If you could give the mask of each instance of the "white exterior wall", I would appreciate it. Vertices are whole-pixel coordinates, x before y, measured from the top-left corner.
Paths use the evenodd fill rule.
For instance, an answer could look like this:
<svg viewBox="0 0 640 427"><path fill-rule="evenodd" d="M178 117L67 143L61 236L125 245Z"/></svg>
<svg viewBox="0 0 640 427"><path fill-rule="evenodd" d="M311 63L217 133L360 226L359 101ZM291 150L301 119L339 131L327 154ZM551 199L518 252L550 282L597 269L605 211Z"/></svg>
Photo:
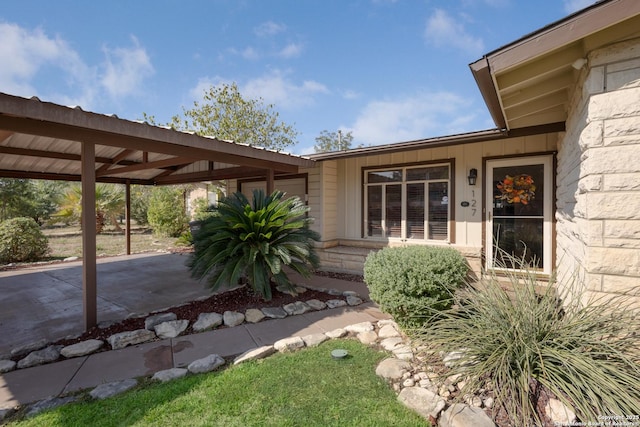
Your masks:
<svg viewBox="0 0 640 427"><path fill-rule="evenodd" d="M557 267L559 278L566 283L571 275L578 274L590 296L633 291L640 295L640 39L619 43L591 53L572 102L565 136L559 145L557 179Z"/></svg>

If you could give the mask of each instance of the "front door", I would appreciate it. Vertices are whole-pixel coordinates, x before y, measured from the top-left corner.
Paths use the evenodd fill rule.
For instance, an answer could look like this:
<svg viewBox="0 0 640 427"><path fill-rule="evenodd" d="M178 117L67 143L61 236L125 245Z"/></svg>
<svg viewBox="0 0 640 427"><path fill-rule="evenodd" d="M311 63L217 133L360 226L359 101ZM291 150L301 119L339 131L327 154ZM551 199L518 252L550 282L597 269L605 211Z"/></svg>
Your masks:
<svg viewBox="0 0 640 427"><path fill-rule="evenodd" d="M524 261L530 268L550 275L552 268L552 203L553 199L552 176L552 156L528 157L488 160L486 164L486 225L487 269L511 269L518 268L519 263L514 263L514 259Z"/></svg>

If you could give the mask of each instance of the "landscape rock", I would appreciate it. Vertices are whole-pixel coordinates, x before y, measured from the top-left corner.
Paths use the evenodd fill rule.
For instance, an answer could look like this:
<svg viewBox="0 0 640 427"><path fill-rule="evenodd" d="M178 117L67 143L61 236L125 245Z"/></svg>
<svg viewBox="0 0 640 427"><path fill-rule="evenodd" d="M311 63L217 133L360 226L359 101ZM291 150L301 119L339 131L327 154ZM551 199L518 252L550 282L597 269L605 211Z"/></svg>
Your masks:
<svg viewBox="0 0 640 427"><path fill-rule="evenodd" d="M384 378L388 380L398 380L402 378L404 373L411 369L411 365L408 361L401 360L394 358L388 358L379 363L376 369L376 375Z"/></svg>
<svg viewBox="0 0 640 427"><path fill-rule="evenodd" d="M298 294L295 287L281 286L280 285L276 287L276 289L277 291L294 297L297 297Z"/></svg>
<svg viewBox="0 0 640 427"><path fill-rule="evenodd" d="M265 307L267 308L262 308L261 310L266 317L274 319L282 319L286 317L287 317L287 313L280 307Z"/></svg>
<svg viewBox="0 0 640 427"><path fill-rule="evenodd" d="M283 308L288 315L298 315L303 314L311 310L311 308L305 303L301 301L296 301L296 302L284 305Z"/></svg>
<svg viewBox="0 0 640 427"><path fill-rule="evenodd" d="M381 339L393 337L399 337L400 335L399 331L392 325L388 324L381 327L378 333L378 335Z"/></svg>
<svg viewBox="0 0 640 427"><path fill-rule="evenodd" d="M356 297L360 297L360 296L357 292L348 290L349 291L346 291L342 292L342 296L347 297L351 296Z"/></svg>
<svg viewBox="0 0 640 427"><path fill-rule="evenodd" d="M152 377L152 380L156 380L162 382L167 382L179 378L183 377L189 372L188 369L180 368L172 368L156 372Z"/></svg>
<svg viewBox="0 0 640 427"><path fill-rule="evenodd" d="M392 351L392 352L396 358L404 360L413 360L414 356L414 355L410 346L408 345L397 345Z"/></svg>
<svg viewBox="0 0 640 427"><path fill-rule="evenodd" d="M438 425L440 427L496 427L493 422L482 409L468 406L468 405L457 403L450 406L447 410L443 412L439 420Z"/></svg>
<svg viewBox="0 0 640 427"><path fill-rule="evenodd" d="M390 337L392 338L387 338L381 341L380 343L381 347L388 351L392 351L395 348L400 345L404 345L404 340L400 337Z"/></svg>
<svg viewBox="0 0 640 427"><path fill-rule="evenodd" d="M306 304L314 310L318 311L323 310L327 308L327 304L325 302L315 299L310 300L306 301Z"/></svg>
<svg viewBox="0 0 640 427"><path fill-rule="evenodd" d="M42 349L48 345L48 341L46 339L42 339L35 342L26 344L22 346L12 349L11 354L11 358L22 356L34 351Z"/></svg>
<svg viewBox="0 0 640 427"><path fill-rule="evenodd" d="M100 400L108 398L124 392L136 386L139 382L135 379L127 379L125 380L102 384L93 389L89 394L92 398Z"/></svg>
<svg viewBox="0 0 640 427"><path fill-rule="evenodd" d="M349 306L355 306L359 305L363 303L363 301L360 297L356 296L348 295L350 296L346 296L346 301Z"/></svg>
<svg viewBox="0 0 640 427"><path fill-rule="evenodd" d="M362 343L366 345L371 345L377 342L378 336L375 331L365 331L357 334L357 339Z"/></svg>
<svg viewBox="0 0 640 427"><path fill-rule="evenodd" d="M297 286L296 285L295 290L298 296L299 295L300 295L306 292L307 292L308 289L306 287L302 286Z"/></svg>
<svg viewBox="0 0 640 427"><path fill-rule="evenodd" d="M156 338L155 332L145 329L138 329L138 330L123 332L114 334L107 338L107 342L111 345L112 349L119 349L124 348L130 345L135 345L150 341Z"/></svg>
<svg viewBox="0 0 640 427"><path fill-rule="evenodd" d="M8 372L14 370L16 367L16 362L11 360L0 360L0 374Z"/></svg>
<svg viewBox="0 0 640 427"><path fill-rule="evenodd" d="M347 305L346 301L338 299L327 300L326 303L327 307L330 309L341 307L343 307Z"/></svg>
<svg viewBox="0 0 640 427"><path fill-rule="evenodd" d="M576 415L573 409L565 404L561 401L551 397L545 406L545 411L546 415L550 418L554 425L570 425L576 422Z"/></svg>
<svg viewBox="0 0 640 427"><path fill-rule="evenodd" d="M329 337L323 333L316 333L318 334L313 334L305 336L302 337L303 340L306 347L313 347L317 346L326 341L329 340Z"/></svg>
<svg viewBox="0 0 640 427"><path fill-rule="evenodd" d="M79 257L75 256L70 256L72 257L67 257L63 259L63 262L69 262L78 261L79 259Z"/></svg>
<svg viewBox="0 0 640 427"><path fill-rule="evenodd" d="M209 313L200 313L195 323L193 324L192 329L197 332L215 328L223 324L223 317L220 313L211 312Z"/></svg>
<svg viewBox="0 0 640 427"><path fill-rule="evenodd" d="M251 308L252 309L247 309L245 313L245 318L246 322L251 323L257 323L263 320L265 317L264 313L260 310L259 309Z"/></svg>
<svg viewBox="0 0 640 427"><path fill-rule="evenodd" d="M21 369L39 365L57 360L60 356L60 351L63 346L50 346L43 349L34 351L30 353L24 358L17 362L17 367Z"/></svg>
<svg viewBox="0 0 640 427"><path fill-rule="evenodd" d="M305 346L304 340L300 337L296 336L297 337L292 337L279 340L274 343L274 347L277 351L282 352L292 351Z"/></svg>
<svg viewBox="0 0 640 427"><path fill-rule="evenodd" d="M435 393L423 388L413 386L415 387L407 387L402 389L398 396L398 400L406 406L419 414L426 419L430 419L430 417L437 419L441 412L446 407L446 403L444 399Z"/></svg>
<svg viewBox="0 0 640 427"><path fill-rule="evenodd" d="M344 327L345 330L349 332L358 333L372 331L374 331L374 325L370 322L363 322L359 323L350 325Z"/></svg>
<svg viewBox="0 0 640 427"><path fill-rule="evenodd" d="M343 293L344 292L334 288L330 288L332 289L328 289L326 293L330 294L328 295L338 296L342 296Z"/></svg>
<svg viewBox="0 0 640 427"><path fill-rule="evenodd" d="M161 323L154 326L155 332L158 337L162 339L173 338L178 336L187 329L190 321L182 319L184 320L174 320Z"/></svg>
<svg viewBox="0 0 640 427"><path fill-rule="evenodd" d="M223 358L217 354L212 354L204 358L198 359L190 363L187 368L189 372L196 374L197 373L203 373L212 371L225 364L225 362Z"/></svg>
<svg viewBox="0 0 640 427"><path fill-rule="evenodd" d="M101 348L104 344L103 340L92 339L88 340L82 341L81 342L67 346L61 349L60 354L67 358L78 357L93 353Z"/></svg>
<svg viewBox="0 0 640 427"><path fill-rule="evenodd" d="M227 326L232 327L237 326L243 323L245 319L245 318L244 314L238 312L232 311L225 311L223 314L223 323Z"/></svg>
<svg viewBox="0 0 640 427"><path fill-rule="evenodd" d="M177 314L170 312L166 313L158 314L150 316L145 319L145 329L153 331L155 326L161 323L170 321L177 320Z"/></svg>
<svg viewBox="0 0 640 427"><path fill-rule="evenodd" d="M48 410L70 403L78 400L80 398L77 396L69 396L63 398L57 397L53 397L37 402L30 406L25 415L27 417L31 417L36 415L43 411Z"/></svg>
<svg viewBox="0 0 640 427"><path fill-rule="evenodd" d="M339 328L332 331L326 332L325 335L330 338L333 339L341 338L347 335L348 333L345 329L341 328Z"/></svg>
<svg viewBox="0 0 640 427"><path fill-rule="evenodd" d="M276 351L273 345L267 345L269 346L264 346L257 348L249 350L235 358L233 363L236 365L246 361L253 360L262 359L271 355L275 353Z"/></svg>
<svg viewBox="0 0 640 427"><path fill-rule="evenodd" d="M446 367L451 367L455 365L458 360L464 357L464 352L462 351L454 351L447 354L443 357L443 361Z"/></svg>

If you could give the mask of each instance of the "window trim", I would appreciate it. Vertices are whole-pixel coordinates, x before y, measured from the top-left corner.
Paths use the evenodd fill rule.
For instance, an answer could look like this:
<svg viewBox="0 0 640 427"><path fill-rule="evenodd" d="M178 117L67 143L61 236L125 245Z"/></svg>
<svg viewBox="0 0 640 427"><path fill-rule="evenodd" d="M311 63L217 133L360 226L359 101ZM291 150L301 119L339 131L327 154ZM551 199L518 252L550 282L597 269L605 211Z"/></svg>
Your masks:
<svg viewBox="0 0 640 427"><path fill-rule="evenodd" d="M455 229L455 166L455 158L418 162L387 164L372 166L367 166L361 168L361 231L361 238L373 241L397 241L417 243L439 243L454 244L456 240ZM402 185L402 190L403 204L406 204L406 184L413 182L429 182L427 181L406 181L406 169L418 167L433 167L431 166L446 165L449 167L449 201L448 238L445 240L421 239L411 239L404 237L376 237L367 235L367 228L365 220L367 216L367 207L365 203L367 200L367 189L369 185L366 178L368 172L379 170L403 169L403 177L402 181L396 182ZM403 220L403 231L406 227L406 217ZM446 180L435 180L433 182L442 182Z"/></svg>

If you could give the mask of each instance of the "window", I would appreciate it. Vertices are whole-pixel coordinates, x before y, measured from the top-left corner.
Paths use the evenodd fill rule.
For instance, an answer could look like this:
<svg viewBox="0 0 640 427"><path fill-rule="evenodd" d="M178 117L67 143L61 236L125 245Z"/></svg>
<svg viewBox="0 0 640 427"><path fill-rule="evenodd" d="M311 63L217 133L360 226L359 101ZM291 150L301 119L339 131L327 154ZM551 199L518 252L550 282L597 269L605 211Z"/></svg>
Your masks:
<svg viewBox="0 0 640 427"><path fill-rule="evenodd" d="M393 238L415 240L449 240L449 219L451 215L449 202L450 174L450 164L377 170L369 170L365 172L365 207L364 212L365 236L372 238Z"/></svg>

